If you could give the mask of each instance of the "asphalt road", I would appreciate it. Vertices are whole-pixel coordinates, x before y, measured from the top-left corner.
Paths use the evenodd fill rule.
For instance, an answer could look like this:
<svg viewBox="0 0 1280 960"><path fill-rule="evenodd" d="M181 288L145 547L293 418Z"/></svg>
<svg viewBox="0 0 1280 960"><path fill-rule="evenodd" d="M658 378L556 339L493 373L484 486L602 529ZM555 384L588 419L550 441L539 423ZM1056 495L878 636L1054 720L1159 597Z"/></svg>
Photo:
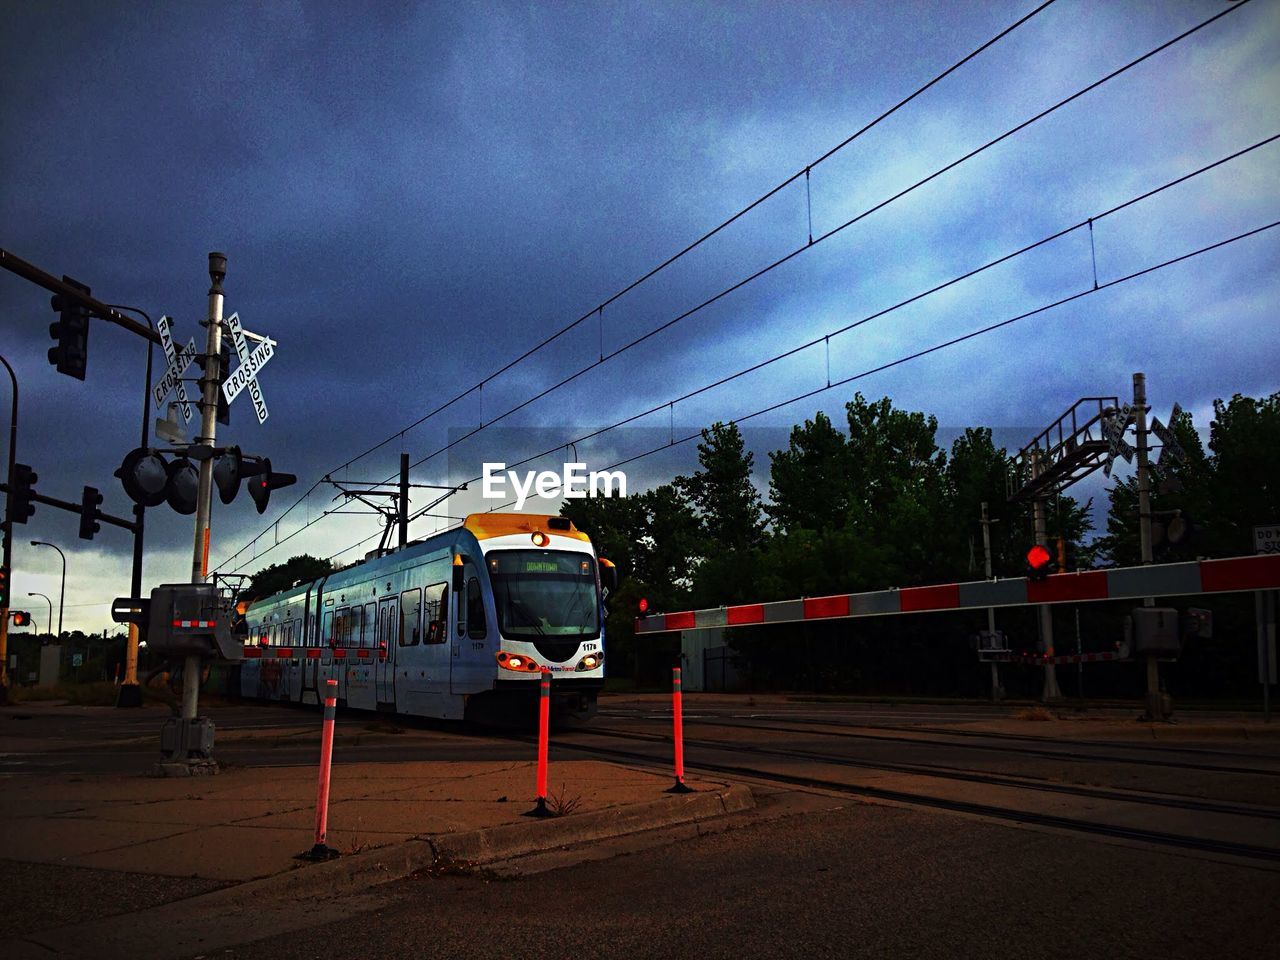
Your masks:
<svg viewBox="0 0 1280 960"><path fill-rule="evenodd" d="M1049 726L990 724L1007 710L802 703L760 705L692 698L686 718L686 760L692 772L734 769L760 792L761 810L732 830L511 880L492 875L432 875L377 888L384 904L373 912L335 905L332 923L218 952L229 957L753 957L760 956L1255 957L1271 955L1280 889L1280 739L1156 740L1126 721L1071 734L1041 735ZM154 760L161 713L65 710L0 711L0 777L144 772ZM418 759L530 759L529 735L343 712L334 762ZM223 763L274 766L315 763L319 717L314 711L277 706L217 706L218 754ZM597 757L670 768L670 711L664 702L611 700L592 724L554 733L551 757ZM72 906L111 888L111 875L11 878L41 890L25 909L36 910L46 894ZM189 895L195 890L154 891L136 877L142 901ZM940 811L928 803L970 804L990 812L979 816ZM1161 833L1180 845L1122 836L1124 829ZM874 800L877 791L905 796L907 806ZM1223 852L1223 845L1253 849L1255 854ZM1091 833L1089 827L1116 828L1121 834ZM1067 826L1034 821L1048 813Z"/></svg>
<svg viewBox="0 0 1280 960"><path fill-rule="evenodd" d="M1253 958L1273 955L1280 874L902 808L854 804L831 812L768 822L731 832L513 881L449 875L419 877L386 888L386 905L371 916L336 918L332 924L235 948L218 956L267 960L470 957L619 958L935 957L1030 958L1044 957Z"/></svg>

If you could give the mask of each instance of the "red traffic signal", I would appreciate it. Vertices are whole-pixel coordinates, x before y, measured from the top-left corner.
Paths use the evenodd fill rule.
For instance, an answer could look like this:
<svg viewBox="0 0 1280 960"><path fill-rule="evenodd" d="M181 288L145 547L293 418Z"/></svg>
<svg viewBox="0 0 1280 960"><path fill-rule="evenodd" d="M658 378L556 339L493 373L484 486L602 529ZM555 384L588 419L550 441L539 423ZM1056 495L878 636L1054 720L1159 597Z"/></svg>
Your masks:
<svg viewBox="0 0 1280 960"><path fill-rule="evenodd" d="M14 626L19 627L23 627L30 626L32 622L30 612L18 610L11 613Z"/></svg>
<svg viewBox="0 0 1280 960"><path fill-rule="evenodd" d="M640 617L644 617L648 615L649 611L649 603L647 598L642 597L637 600L637 612Z"/></svg>
<svg viewBox="0 0 1280 960"><path fill-rule="evenodd" d="M1040 544L1035 544L1027 552L1025 556L1028 576L1034 580L1042 580L1057 569L1057 563L1053 554L1047 546Z"/></svg>

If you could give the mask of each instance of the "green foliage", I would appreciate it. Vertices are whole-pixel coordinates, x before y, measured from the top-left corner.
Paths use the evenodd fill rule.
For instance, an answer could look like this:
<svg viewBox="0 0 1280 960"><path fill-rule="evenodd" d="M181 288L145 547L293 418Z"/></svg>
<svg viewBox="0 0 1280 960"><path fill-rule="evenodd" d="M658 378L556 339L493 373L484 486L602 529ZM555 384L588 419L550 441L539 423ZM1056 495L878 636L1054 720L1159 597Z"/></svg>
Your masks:
<svg viewBox="0 0 1280 960"><path fill-rule="evenodd" d="M685 497L698 517L706 541L720 549L742 550L758 544L763 534L764 520L760 496L752 481L753 454L746 452L741 432L736 424L716 422L709 430L703 430L698 449L700 469L688 477L677 477L675 489Z"/></svg>
<svg viewBox="0 0 1280 960"><path fill-rule="evenodd" d="M1187 458L1185 464L1169 460L1154 469L1150 504L1157 526L1168 522L1168 513L1178 510L1190 519L1196 531L1191 539L1181 545L1157 544L1153 552L1157 561L1187 560L1200 556L1242 555L1252 551L1252 526L1280 520L1280 484L1275 467L1276 450L1280 448L1280 392L1260 400L1236 395L1228 402L1215 401L1207 455L1190 416L1186 411L1170 425ZM1133 565L1141 562L1137 480L1131 477L1110 489L1107 535L1098 540L1099 553L1109 564Z"/></svg>
<svg viewBox="0 0 1280 960"><path fill-rule="evenodd" d="M269 596L288 589L298 582L313 580L333 572L333 566L330 561L305 554L292 557L285 562L268 566L254 575L249 591L255 597L259 598Z"/></svg>

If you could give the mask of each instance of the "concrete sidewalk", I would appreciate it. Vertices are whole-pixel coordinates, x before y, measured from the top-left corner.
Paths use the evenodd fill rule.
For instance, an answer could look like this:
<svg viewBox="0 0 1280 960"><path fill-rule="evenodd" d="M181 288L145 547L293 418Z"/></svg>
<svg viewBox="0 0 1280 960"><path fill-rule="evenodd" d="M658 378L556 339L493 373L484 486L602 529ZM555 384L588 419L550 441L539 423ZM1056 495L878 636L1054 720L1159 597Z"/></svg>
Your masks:
<svg viewBox="0 0 1280 960"><path fill-rule="evenodd" d="M312 767L257 767L225 771L220 776L179 780L132 776L11 778L0 795L0 817L7 827L0 835L0 859L235 883L313 868L294 857L313 846L317 770ZM563 826L619 820L624 812L641 808L647 813L633 828L650 829L707 815L663 793L671 778L599 761L556 761L549 770L549 807L567 814L558 820L537 821L521 816L534 805L535 765L531 762L464 762L418 761L397 763L350 763L335 767L330 798L328 843L348 857L417 840L463 839L484 847L491 859L502 857L501 827L519 825L516 832L529 837L555 833L554 846L564 842ZM724 812L725 783L693 783L711 812ZM513 855L528 851L528 842L522 839ZM557 831L541 829L552 822L560 825ZM462 847L436 842L441 849Z"/></svg>

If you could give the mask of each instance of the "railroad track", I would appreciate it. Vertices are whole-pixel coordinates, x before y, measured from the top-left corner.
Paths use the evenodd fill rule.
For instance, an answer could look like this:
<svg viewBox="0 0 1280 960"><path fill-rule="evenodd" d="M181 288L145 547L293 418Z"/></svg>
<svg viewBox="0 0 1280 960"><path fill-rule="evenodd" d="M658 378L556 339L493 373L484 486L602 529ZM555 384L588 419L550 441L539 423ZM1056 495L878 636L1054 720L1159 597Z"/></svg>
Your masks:
<svg viewBox="0 0 1280 960"><path fill-rule="evenodd" d="M1237 857L1260 863L1280 863L1280 848L1127 826L909 791L851 783L822 777L781 772L743 764L685 757L687 769L839 793L871 799L973 815L1003 821L1061 829L1084 834ZM924 776L1150 806L1171 807L1205 813L1253 818L1265 821L1280 819L1280 810L1161 795L1135 794L1069 785L1043 783L961 770L914 769L909 766L728 743L685 739L686 749L690 748L804 760L818 764L912 773ZM670 763L666 756L566 739L560 735L551 744L557 749L664 767ZM655 744L669 743L669 739L646 734L593 728L583 734ZM534 740L520 736L526 743Z"/></svg>
<svg viewBox="0 0 1280 960"><path fill-rule="evenodd" d="M1280 777L1280 770L1178 761L1145 757L1132 757L1064 750L1039 749L998 743L963 743L928 737L905 737L888 734L855 732L849 729L823 730L824 736L873 741L941 746L1006 753L1052 759L1105 763L1116 763L1190 770L1209 773L1228 773L1255 776ZM806 732L796 726L834 726L819 720L786 720L791 726L745 722L737 719L711 719L701 716L686 719L687 726L721 726L742 729L754 729L788 733ZM1097 744L1105 749L1118 750L1146 750L1146 746L1134 747L1116 744ZM970 732L966 736L981 737L985 734ZM899 728L913 734L915 728ZM944 735L953 736L949 730Z"/></svg>

